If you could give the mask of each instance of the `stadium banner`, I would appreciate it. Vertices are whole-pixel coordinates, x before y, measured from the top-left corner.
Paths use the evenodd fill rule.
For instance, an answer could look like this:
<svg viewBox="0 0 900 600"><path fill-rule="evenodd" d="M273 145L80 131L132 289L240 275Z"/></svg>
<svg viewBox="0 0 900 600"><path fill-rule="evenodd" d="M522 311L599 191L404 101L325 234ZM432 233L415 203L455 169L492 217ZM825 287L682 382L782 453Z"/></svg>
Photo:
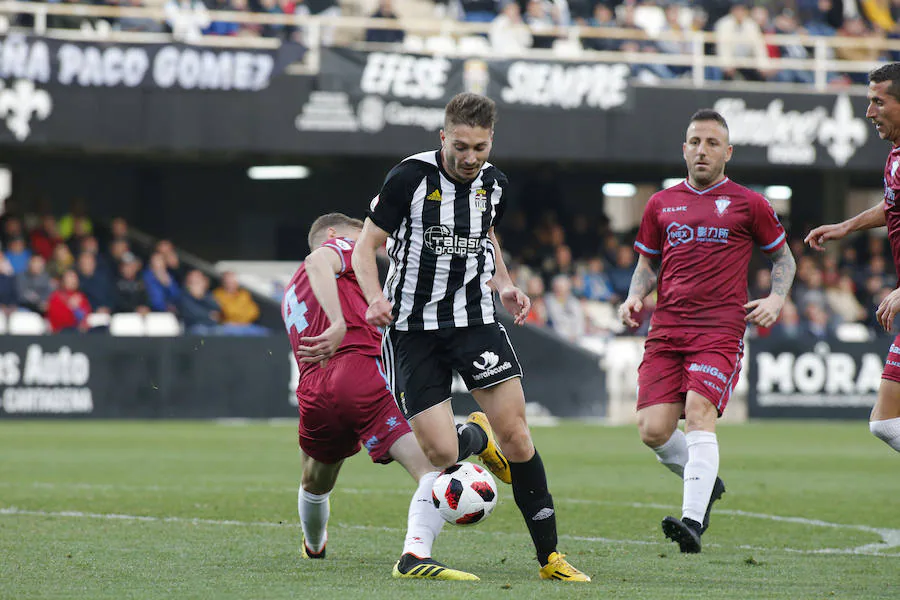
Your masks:
<svg viewBox="0 0 900 600"><path fill-rule="evenodd" d="M302 58L306 48L288 41L275 50L219 48L206 48L181 44L131 44L100 42L67 41L16 34L0 37L0 78L32 81L36 84L55 84L85 88L145 87L162 89L258 91L267 88L271 78L284 70L287 65Z"/></svg>
<svg viewBox="0 0 900 600"><path fill-rule="evenodd" d="M290 376L290 348L284 335L265 338L211 337L137 338L111 337L99 335L0 336L0 419L61 417L74 418L262 418L291 417L296 415L288 388Z"/></svg>
<svg viewBox="0 0 900 600"><path fill-rule="evenodd" d="M730 164L737 167L801 166L822 169L848 168L869 171L880 166L889 147L876 136L864 118L866 96L853 91L830 94L773 93L645 86L630 81L613 65L496 60L482 61L324 49L321 73L313 77L277 74L277 55L250 52L244 61L222 59L228 51L210 50L209 64L232 65L226 71L199 69L207 50L171 45L139 48L146 58L133 59L138 67L121 68L107 78L106 64L124 65L126 51L119 45L108 60L97 54L101 46L71 44L81 63L58 61L64 43L28 37L10 52L10 36L4 39L0 64L0 145L138 152L217 152L285 155L389 157L395 159L438 146L445 101L464 89L487 92L500 106L492 156L493 160L558 160L672 167L683 171L681 147L688 118L699 108L714 107L727 117L735 153ZM270 57L271 73L265 77L260 63Z"/></svg>
<svg viewBox="0 0 900 600"><path fill-rule="evenodd" d="M515 326L506 315L500 317L524 372L522 383L525 395L527 415L532 416L548 416L568 418L596 418L608 416L608 397L605 371L601 368L598 356L579 347L566 342L548 331L528 326L524 327ZM452 387L454 414L466 414L478 409L462 378L455 374Z"/></svg>
<svg viewBox="0 0 900 600"><path fill-rule="evenodd" d="M889 339L858 343L842 342L835 339L824 341L813 339L753 339L748 345L749 371L749 418L811 418L866 419L876 401L886 354L892 346Z"/></svg>

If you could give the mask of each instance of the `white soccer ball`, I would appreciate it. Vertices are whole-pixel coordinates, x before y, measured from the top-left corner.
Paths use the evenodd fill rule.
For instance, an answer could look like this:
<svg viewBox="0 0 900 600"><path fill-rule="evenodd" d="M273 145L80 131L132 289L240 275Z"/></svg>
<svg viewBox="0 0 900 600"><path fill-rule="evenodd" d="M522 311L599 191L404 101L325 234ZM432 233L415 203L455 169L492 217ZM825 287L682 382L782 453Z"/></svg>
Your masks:
<svg viewBox="0 0 900 600"><path fill-rule="evenodd" d="M497 486L491 474L483 467L467 462L460 462L442 471L434 482L432 495L434 504L443 518L448 522L459 525L472 525L483 521L491 514L497 503Z"/></svg>

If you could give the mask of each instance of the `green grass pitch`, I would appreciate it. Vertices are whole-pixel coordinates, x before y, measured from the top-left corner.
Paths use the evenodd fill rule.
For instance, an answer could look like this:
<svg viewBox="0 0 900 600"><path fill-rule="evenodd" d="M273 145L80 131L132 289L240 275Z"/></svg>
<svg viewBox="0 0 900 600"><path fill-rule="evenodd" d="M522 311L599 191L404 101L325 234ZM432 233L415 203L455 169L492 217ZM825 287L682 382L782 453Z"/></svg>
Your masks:
<svg viewBox="0 0 900 600"><path fill-rule="evenodd" d="M226 424L207 422L5 422L0 425L0 598L148 599L152 598L371 599L432 598L439 594L468 599L537 598L759 599L900 598L900 457L868 433L866 423L761 423L720 427L721 472L729 491L717 506L701 555L683 555L661 535L659 523L666 514L680 515L680 484L639 442L635 427L608 427L571 423L532 430L547 467L559 517L560 549L595 581L581 586L540 581L530 542L508 487L500 484L500 501L491 519L473 528L446 526L435 547L435 558L480 575L480 583L393 581L389 572L400 551L413 482L398 465L374 466L363 453L347 462L333 496L327 560L301 560L296 500L299 471L295 425L284 423Z"/></svg>

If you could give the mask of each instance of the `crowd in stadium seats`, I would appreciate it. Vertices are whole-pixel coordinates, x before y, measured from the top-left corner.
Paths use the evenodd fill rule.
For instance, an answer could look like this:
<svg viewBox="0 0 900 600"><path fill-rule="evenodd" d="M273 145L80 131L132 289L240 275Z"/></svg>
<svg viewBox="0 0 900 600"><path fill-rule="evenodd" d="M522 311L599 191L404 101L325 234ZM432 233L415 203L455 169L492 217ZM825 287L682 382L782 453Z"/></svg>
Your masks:
<svg viewBox="0 0 900 600"><path fill-rule="evenodd" d="M617 321L616 306L626 297L637 256L629 244L636 232L620 235L610 232L608 222L578 215L564 223L553 213L545 213L537 224L527 226L524 212L512 212L501 241L509 257L510 270L519 286L527 291L533 303L528 322L536 326L549 328L573 342L582 341L586 336L645 335L655 306L655 294L645 301L640 329L627 329ZM751 336L825 339L838 334L847 339L866 339L883 332L875 318L875 312L882 299L895 288L896 280L887 239L876 234L858 237L841 244L839 255L816 253L805 247L802 241L803 231L793 231L791 247L797 260L798 270L793 290L778 322L770 329L750 328ZM757 252L751 267L750 298L764 297L770 290L770 267Z"/></svg>
<svg viewBox="0 0 900 600"><path fill-rule="evenodd" d="M766 37L773 34L878 38L900 38L900 2L888 0L696 0L437 0L433 14L438 18L455 18L463 21L491 23L488 40L478 35L465 38L483 53L514 53L524 48L567 48L574 43L565 36L555 36L547 29L575 25L579 27L618 28L646 33L646 39L583 38L574 50L618 50L649 54L691 54L692 43L657 39L660 32L713 31L717 42L706 47L707 54L755 60L756 68L707 67L706 79L744 80L813 83L812 72L773 69L770 57L811 58L814 50L802 44L779 46ZM244 11L289 15L339 15L350 3L333 0L158 0L165 6L166 22L131 17L106 20L112 28L128 31L159 32L170 31L187 40L200 34L228 36L264 36L304 43L302 28L288 25L265 25L210 20L208 10ZM654 81L690 76L690 67L636 62L631 65L634 77ZM420 4L431 0L359 0L356 8L378 18L398 18L395 3ZM898 60L898 54L864 46L835 48L837 58L861 61ZM401 44L406 38L410 50L418 49L401 29L371 29L365 33L366 41ZM80 27L83 17L53 14L47 21L51 27ZM836 84L865 83L865 73L829 74L829 80ZM136 6L151 4L145 0L93 0L93 4ZM330 44L333 32L323 31L322 42Z"/></svg>
<svg viewBox="0 0 900 600"><path fill-rule="evenodd" d="M166 318L144 318L152 314L163 314L176 324L175 330L208 335L265 335L269 331L256 323L260 310L250 293L239 286L234 273L223 273L221 286L210 292L210 280L203 271L185 268L172 242L162 239L144 256L130 241L128 223L122 218L113 219L108 228L97 228L85 213L83 203L74 203L72 212L58 219L46 213L29 227L30 220L9 212L0 216L0 315L7 317L26 311L41 316L50 332L104 332L116 329L114 322L129 322L117 316L132 315L139 328L125 329L135 335L143 335L145 323L166 323ZM174 327L163 325L168 332Z"/></svg>

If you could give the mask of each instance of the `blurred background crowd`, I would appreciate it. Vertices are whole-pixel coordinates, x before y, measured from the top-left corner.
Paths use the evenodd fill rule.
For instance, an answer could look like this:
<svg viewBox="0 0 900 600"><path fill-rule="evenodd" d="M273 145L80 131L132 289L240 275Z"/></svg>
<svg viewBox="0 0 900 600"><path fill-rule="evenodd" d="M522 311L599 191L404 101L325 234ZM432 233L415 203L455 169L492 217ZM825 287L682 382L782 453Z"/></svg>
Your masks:
<svg viewBox="0 0 900 600"><path fill-rule="evenodd" d="M144 32L171 32L182 29L184 15L190 15L198 32L208 35L267 37L304 43L302 27L280 24L267 25L213 20L207 14L209 10L244 11L282 15L359 15L389 19L410 16L491 24L485 47L501 53L513 53L526 48L567 48L567 52L588 50L619 51L653 54L692 54L692 41L661 39L660 33L686 34L695 31L713 32L716 41L705 46L704 53L724 58L725 67L707 67L705 77L711 80L740 80L813 83L813 72L772 68L768 59L779 57L802 59L814 56L812 44L775 45L769 38L773 35L843 36L862 39L859 46L842 46L827 51L837 58L858 61L898 60L898 51L885 51L866 44L865 40L900 37L900 0L701 0L697 1L673 0L360 0L95 0L84 3L127 6L163 5L167 16L166 22L142 18L105 18L106 24L116 30ZM690 76L690 67L632 61L632 74L639 79L654 81ZM402 29L370 29L365 32L365 42L404 44L412 51L412 37ZM631 30L633 39L583 36L580 40L559 29L573 26ZM49 27L80 28L86 17L53 14L48 20ZM865 82L865 74L830 73L829 80L834 86ZM755 68L727 66L735 58L753 60ZM328 45L334 32L324 31L322 42Z"/></svg>
<svg viewBox="0 0 900 600"><path fill-rule="evenodd" d="M0 310L8 315L15 311L27 310L44 316L52 333L106 331L113 313L169 313L178 318L185 332L205 334L250 335L266 334L268 330L256 324L260 311L250 292L240 286L234 273L224 272L220 284L212 290L210 277L200 270L185 268L171 240L159 240L150 248L136 247L129 235L129 224L123 217L97 224L88 214L83 201L74 201L70 213L56 216L45 211L31 216L8 211L0 216Z"/></svg>

